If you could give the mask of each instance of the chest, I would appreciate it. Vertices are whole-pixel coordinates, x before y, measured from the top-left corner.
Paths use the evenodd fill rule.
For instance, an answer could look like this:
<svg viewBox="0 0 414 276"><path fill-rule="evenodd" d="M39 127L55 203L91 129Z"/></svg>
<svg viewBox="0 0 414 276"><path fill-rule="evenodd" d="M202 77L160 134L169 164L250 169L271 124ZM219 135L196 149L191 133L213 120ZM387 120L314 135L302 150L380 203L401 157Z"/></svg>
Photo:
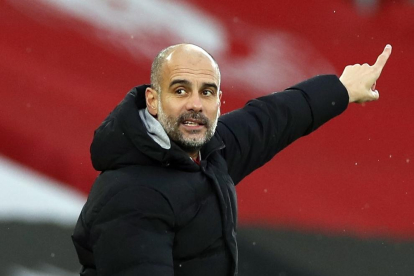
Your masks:
<svg viewBox="0 0 414 276"><path fill-rule="evenodd" d="M175 259L189 259L206 254L219 248L225 247L225 238L230 234L229 229L234 230L236 223L237 211L234 186L225 166L205 162L198 171L190 172L163 167L146 167L145 170L139 170L139 185L147 185L161 193L169 202L174 213L174 234L173 255Z"/></svg>
<svg viewBox="0 0 414 276"><path fill-rule="evenodd" d="M210 177L201 170L197 172L187 173L171 171L166 173L169 175L163 179L168 179L167 184L165 180L160 190L169 200L175 215L174 233L175 232L173 251L174 258L179 259L183 259L192 258L200 255L209 250L213 249L223 243L223 219L221 194L217 192L217 184L214 179Z"/></svg>
<svg viewBox="0 0 414 276"><path fill-rule="evenodd" d="M194 172L185 172L165 169L162 173L158 170L158 185L157 189L167 197L173 209L175 216L174 232L175 232L173 251L174 258L184 259L202 255L224 246L226 228L234 228L236 223L234 218L237 216L234 186L226 171L220 169L210 165L203 167L200 171Z"/></svg>

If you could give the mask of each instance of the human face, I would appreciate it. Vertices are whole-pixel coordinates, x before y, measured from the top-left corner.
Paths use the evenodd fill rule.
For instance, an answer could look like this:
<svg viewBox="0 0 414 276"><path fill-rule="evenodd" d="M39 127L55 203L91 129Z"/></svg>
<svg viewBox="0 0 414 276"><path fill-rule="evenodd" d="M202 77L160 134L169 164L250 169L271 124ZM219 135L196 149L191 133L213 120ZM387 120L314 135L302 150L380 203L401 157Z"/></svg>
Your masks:
<svg viewBox="0 0 414 276"><path fill-rule="evenodd" d="M157 118L171 139L187 152L192 153L197 152L203 145L209 141L214 134L220 110L219 111L221 94L219 90L219 82L218 75L215 63L207 56L200 53L190 53L182 55L175 53L168 57L164 68L161 86L162 90L158 98Z"/></svg>

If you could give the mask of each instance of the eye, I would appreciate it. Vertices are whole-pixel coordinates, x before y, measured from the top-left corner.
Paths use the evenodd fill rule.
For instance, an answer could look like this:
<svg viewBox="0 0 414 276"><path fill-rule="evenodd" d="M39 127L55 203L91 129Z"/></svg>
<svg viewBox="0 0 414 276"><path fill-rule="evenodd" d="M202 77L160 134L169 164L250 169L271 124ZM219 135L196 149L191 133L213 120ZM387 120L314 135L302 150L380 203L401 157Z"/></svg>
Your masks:
<svg viewBox="0 0 414 276"><path fill-rule="evenodd" d="M180 88L176 90L175 89L175 93L178 95L184 95L186 92L184 89Z"/></svg>
<svg viewBox="0 0 414 276"><path fill-rule="evenodd" d="M202 92L202 95L206 96L210 96L214 94L215 93L211 90L205 89L207 90L203 90Z"/></svg>

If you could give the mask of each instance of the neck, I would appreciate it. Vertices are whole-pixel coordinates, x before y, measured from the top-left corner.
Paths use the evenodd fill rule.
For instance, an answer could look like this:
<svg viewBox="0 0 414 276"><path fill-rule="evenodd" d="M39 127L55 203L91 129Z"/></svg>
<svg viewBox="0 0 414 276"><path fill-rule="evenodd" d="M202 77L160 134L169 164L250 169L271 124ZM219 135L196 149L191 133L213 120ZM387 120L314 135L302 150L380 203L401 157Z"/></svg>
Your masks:
<svg viewBox="0 0 414 276"><path fill-rule="evenodd" d="M191 159L192 158L193 159L197 159L199 155L199 151L194 152L188 153Z"/></svg>

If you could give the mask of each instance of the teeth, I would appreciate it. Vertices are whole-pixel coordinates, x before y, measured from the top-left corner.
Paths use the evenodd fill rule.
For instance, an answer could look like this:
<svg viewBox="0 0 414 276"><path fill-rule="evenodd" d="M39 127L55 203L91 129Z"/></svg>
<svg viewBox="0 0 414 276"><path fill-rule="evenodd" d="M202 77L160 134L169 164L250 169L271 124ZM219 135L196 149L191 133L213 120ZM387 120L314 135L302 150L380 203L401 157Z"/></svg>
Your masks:
<svg viewBox="0 0 414 276"><path fill-rule="evenodd" d="M186 125L193 126L197 126L198 124L199 123L189 121L185 121L184 124Z"/></svg>

